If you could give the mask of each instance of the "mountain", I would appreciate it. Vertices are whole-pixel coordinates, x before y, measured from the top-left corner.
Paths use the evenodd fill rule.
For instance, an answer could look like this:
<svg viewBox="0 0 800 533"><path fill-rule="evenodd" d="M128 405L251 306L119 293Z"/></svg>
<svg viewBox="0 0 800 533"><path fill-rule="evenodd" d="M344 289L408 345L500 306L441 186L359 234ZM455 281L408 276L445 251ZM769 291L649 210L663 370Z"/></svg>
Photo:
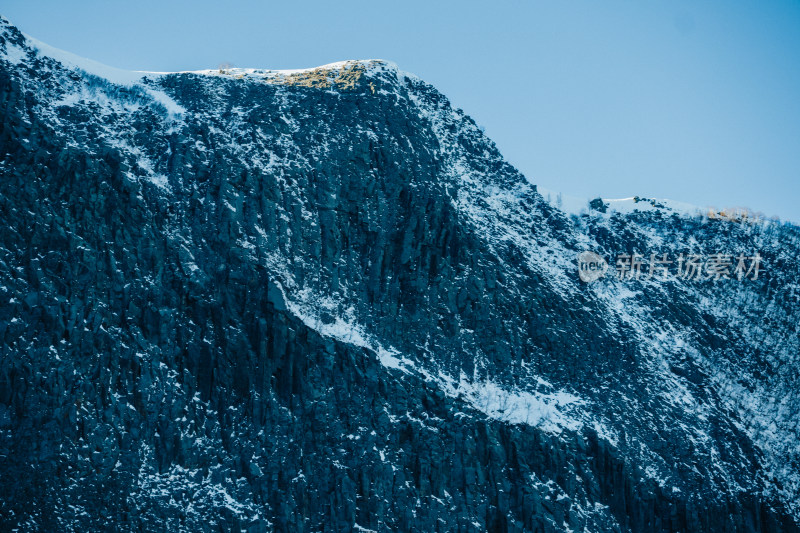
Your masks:
<svg viewBox="0 0 800 533"><path fill-rule="evenodd" d="M549 204L469 118L433 87L384 60L348 61L300 71L237 69L174 73L130 73L102 66L40 44L0 19L0 410L0 529L11 531L538 531L800 531L799 228L774 221L691 214L647 198L621 213L599 198L583 214L570 215ZM581 282L576 257L590 251L609 266L604 278ZM704 274L683 279L676 267L703 258ZM655 277L646 269L651 259L663 261Z"/></svg>

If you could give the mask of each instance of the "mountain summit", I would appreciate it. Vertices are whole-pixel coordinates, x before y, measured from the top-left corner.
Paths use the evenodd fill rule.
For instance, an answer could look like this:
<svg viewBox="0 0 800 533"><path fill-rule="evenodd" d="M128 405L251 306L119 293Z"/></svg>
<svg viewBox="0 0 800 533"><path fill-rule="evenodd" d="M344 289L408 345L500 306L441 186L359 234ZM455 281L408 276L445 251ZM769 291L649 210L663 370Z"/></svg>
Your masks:
<svg viewBox="0 0 800 533"><path fill-rule="evenodd" d="M799 531L800 527L800 391L798 227L759 220L720 220L658 207L606 212L601 201L575 216L549 204L469 118L433 87L384 60L350 61L297 71L230 69L175 73L131 73L101 66L31 40L2 18L0 25L0 387L0 529L35 531L661 531ZM605 261L607 271L579 277L579 268L599 269Z"/></svg>

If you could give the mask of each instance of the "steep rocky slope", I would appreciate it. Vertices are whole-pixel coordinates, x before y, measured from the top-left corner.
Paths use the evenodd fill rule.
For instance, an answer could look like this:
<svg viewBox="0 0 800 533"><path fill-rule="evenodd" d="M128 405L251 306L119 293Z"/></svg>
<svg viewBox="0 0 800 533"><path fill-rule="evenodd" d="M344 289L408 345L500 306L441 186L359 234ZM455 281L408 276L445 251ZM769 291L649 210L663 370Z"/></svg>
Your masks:
<svg viewBox="0 0 800 533"><path fill-rule="evenodd" d="M5 530L350 531L799 531L800 508L800 361L798 357L798 227L770 222L730 222L654 208L624 214L594 210L572 217L549 205L466 116L431 86L383 61L352 61L292 73L242 69L172 74L118 72L49 48L0 19L0 376L0 528ZM764 270L757 279L689 280L670 278L579 280L575 257L587 249L612 259L619 253L762 255Z"/></svg>

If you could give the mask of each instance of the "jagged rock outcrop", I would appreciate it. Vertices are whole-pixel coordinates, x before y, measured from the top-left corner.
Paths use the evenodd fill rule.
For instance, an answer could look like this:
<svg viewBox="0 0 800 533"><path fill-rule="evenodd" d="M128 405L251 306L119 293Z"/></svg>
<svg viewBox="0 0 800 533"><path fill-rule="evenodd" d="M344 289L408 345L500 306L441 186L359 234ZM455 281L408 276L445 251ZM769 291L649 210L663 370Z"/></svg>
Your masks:
<svg viewBox="0 0 800 533"><path fill-rule="evenodd" d="M628 214L592 211L572 217L549 205L467 116L429 85L383 61L355 61L291 73L240 69L176 74L123 73L82 61L27 38L0 19L0 301L0 528L49 531L126 530L219 531L797 531L800 517L798 227L768 222L732 222L676 213L657 207ZM700 280L660 279L579 281L574 257L584 249L604 254L761 253L765 270L758 279Z"/></svg>

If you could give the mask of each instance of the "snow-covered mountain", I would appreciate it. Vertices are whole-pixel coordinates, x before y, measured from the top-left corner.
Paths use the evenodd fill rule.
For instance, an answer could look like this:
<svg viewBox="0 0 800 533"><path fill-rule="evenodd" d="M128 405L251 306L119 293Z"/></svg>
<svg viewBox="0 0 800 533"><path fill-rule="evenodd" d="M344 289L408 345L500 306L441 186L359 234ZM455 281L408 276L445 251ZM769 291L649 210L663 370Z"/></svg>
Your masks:
<svg viewBox="0 0 800 533"><path fill-rule="evenodd" d="M429 84L383 60L349 61L298 71L235 69L173 73L123 72L52 49L0 19L0 296L0 526L3 530L348 531L794 531L800 530L800 306L797 226L758 219L717 218L648 199L611 206L601 199L577 214L557 209L508 163L472 120ZM605 276L586 284L579 277L577 256L592 251L610 265Z"/></svg>

